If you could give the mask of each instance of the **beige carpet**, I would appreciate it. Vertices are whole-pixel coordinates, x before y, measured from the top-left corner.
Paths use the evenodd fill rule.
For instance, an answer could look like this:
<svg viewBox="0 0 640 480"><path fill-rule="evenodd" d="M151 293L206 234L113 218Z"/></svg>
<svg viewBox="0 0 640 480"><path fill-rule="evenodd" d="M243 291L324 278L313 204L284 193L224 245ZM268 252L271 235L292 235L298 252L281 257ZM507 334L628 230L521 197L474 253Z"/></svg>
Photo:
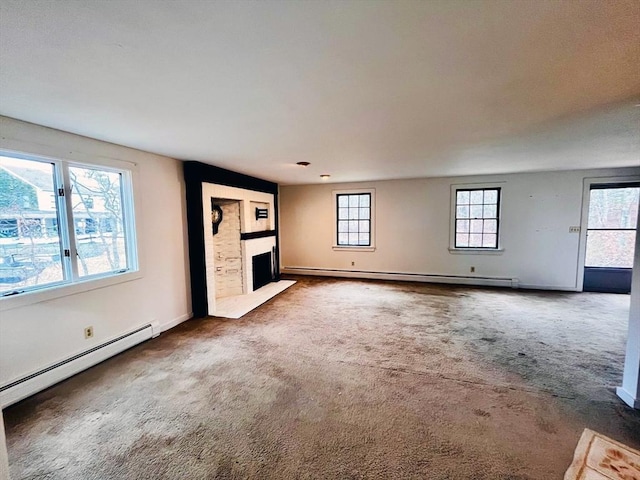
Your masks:
<svg viewBox="0 0 640 480"><path fill-rule="evenodd" d="M636 448L640 445L640 412L632 411L616 398L612 388L620 382L629 302L629 296L530 292L438 286L424 284L301 278L296 284L237 321L212 318L192 320L4 411L13 480L40 479L102 480L119 479L387 479L560 480L572 459L577 440L586 426Z"/></svg>
<svg viewBox="0 0 640 480"><path fill-rule="evenodd" d="M640 480L640 452L595 432L585 429L576 448L573 461L563 480Z"/></svg>

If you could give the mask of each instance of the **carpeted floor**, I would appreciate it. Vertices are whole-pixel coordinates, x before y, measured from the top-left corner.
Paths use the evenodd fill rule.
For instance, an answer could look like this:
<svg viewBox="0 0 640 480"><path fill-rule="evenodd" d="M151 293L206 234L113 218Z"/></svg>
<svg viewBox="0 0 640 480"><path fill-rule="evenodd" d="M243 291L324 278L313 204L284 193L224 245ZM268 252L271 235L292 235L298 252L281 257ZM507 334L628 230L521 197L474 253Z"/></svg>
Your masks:
<svg viewBox="0 0 640 480"><path fill-rule="evenodd" d="M624 406L612 393L622 370L629 295L554 293L299 277L297 284L240 320L194 319L4 411L12 479L334 479L560 479L570 463L579 438L585 426L636 448L640 445L640 414Z"/></svg>

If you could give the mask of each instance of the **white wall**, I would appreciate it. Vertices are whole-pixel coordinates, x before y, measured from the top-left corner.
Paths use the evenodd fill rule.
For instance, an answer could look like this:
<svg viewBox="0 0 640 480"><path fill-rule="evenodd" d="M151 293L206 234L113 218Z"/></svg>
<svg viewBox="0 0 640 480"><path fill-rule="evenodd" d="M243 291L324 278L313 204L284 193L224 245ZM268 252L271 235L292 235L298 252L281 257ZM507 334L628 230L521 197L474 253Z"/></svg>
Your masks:
<svg viewBox="0 0 640 480"><path fill-rule="evenodd" d="M84 162L92 160L111 159L135 163L138 169L136 198L138 247L142 276L134 280L0 312L0 384L4 384L51 365L151 322L159 322L165 329L188 318L191 312L187 254L185 201L182 165L179 161L6 118L0 117L0 148ZM94 326L94 339L84 339L83 328L90 325Z"/></svg>
<svg viewBox="0 0 640 480"><path fill-rule="evenodd" d="M460 177L280 187L281 261L285 273L290 267L305 268L334 269L343 271L392 272L439 275L518 278L521 287L575 290L577 286L578 256L580 234L569 232L569 226L580 226L584 179L588 177L630 176L640 174L640 169L609 169L466 177ZM501 234L504 251L499 254L468 254L450 253L451 184L488 183L501 182L502 194ZM374 188L376 193L376 251L334 251L334 213L332 191L351 188ZM470 266L475 266L475 273L470 273Z"/></svg>
<svg viewBox="0 0 640 480"><path fill-rule="evenodd" d="M640 235L636 235L633 272L627 343L625 362L622 385L617 388L617 394L626 403L633 408L640 409ZM638 213L638 224L640 227L640 210Z"/></svg>

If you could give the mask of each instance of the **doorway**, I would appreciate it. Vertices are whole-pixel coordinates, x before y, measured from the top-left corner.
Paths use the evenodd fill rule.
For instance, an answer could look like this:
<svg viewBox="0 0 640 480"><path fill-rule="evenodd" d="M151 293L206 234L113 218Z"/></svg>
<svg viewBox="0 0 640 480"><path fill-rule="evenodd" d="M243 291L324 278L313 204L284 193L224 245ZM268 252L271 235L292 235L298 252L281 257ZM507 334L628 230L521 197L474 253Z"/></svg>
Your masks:
<svg viewBox="0 0 640 480"><path fill-rule="evenodd" d="M615 293L629 293L631 289L631 282L640 193L640 182L635 183L611 184L592 184L589 193L589 208L587 225L583 291Z"/></svg>

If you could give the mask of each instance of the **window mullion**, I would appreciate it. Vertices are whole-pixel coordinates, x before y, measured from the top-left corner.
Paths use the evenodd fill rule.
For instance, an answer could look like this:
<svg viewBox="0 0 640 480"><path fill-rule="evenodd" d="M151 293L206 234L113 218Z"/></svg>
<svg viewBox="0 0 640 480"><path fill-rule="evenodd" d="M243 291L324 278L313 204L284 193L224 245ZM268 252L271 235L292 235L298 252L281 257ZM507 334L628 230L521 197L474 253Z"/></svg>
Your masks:
<svg viewBox="0 0 640 480"><path fill-rule="evenodd" d="M73 276L71 266L70 257L64 254L66 251L70 251L70 242L68 228L69 219L67 214L66 201L66 195L60 195L60 191L65 192L64 169L62 162L54 162L54 183L56 191L54 192L58 226L58 232L60 247L60 255L64 281L68 282L73 281Z"/></svg>
<svg viewBox="0 0 640 480"><path fill-rule="evenodd" d="M69 171L68 163L62 163L61 165L63 178L64 192L62 199L64 203L64 207L66 228L67 244L65 248L69 249L68 266L72 280L75 281L79 278L77 255L77 247L75 229L75 224L73 216L73 203L72 186Z"/></svg>

